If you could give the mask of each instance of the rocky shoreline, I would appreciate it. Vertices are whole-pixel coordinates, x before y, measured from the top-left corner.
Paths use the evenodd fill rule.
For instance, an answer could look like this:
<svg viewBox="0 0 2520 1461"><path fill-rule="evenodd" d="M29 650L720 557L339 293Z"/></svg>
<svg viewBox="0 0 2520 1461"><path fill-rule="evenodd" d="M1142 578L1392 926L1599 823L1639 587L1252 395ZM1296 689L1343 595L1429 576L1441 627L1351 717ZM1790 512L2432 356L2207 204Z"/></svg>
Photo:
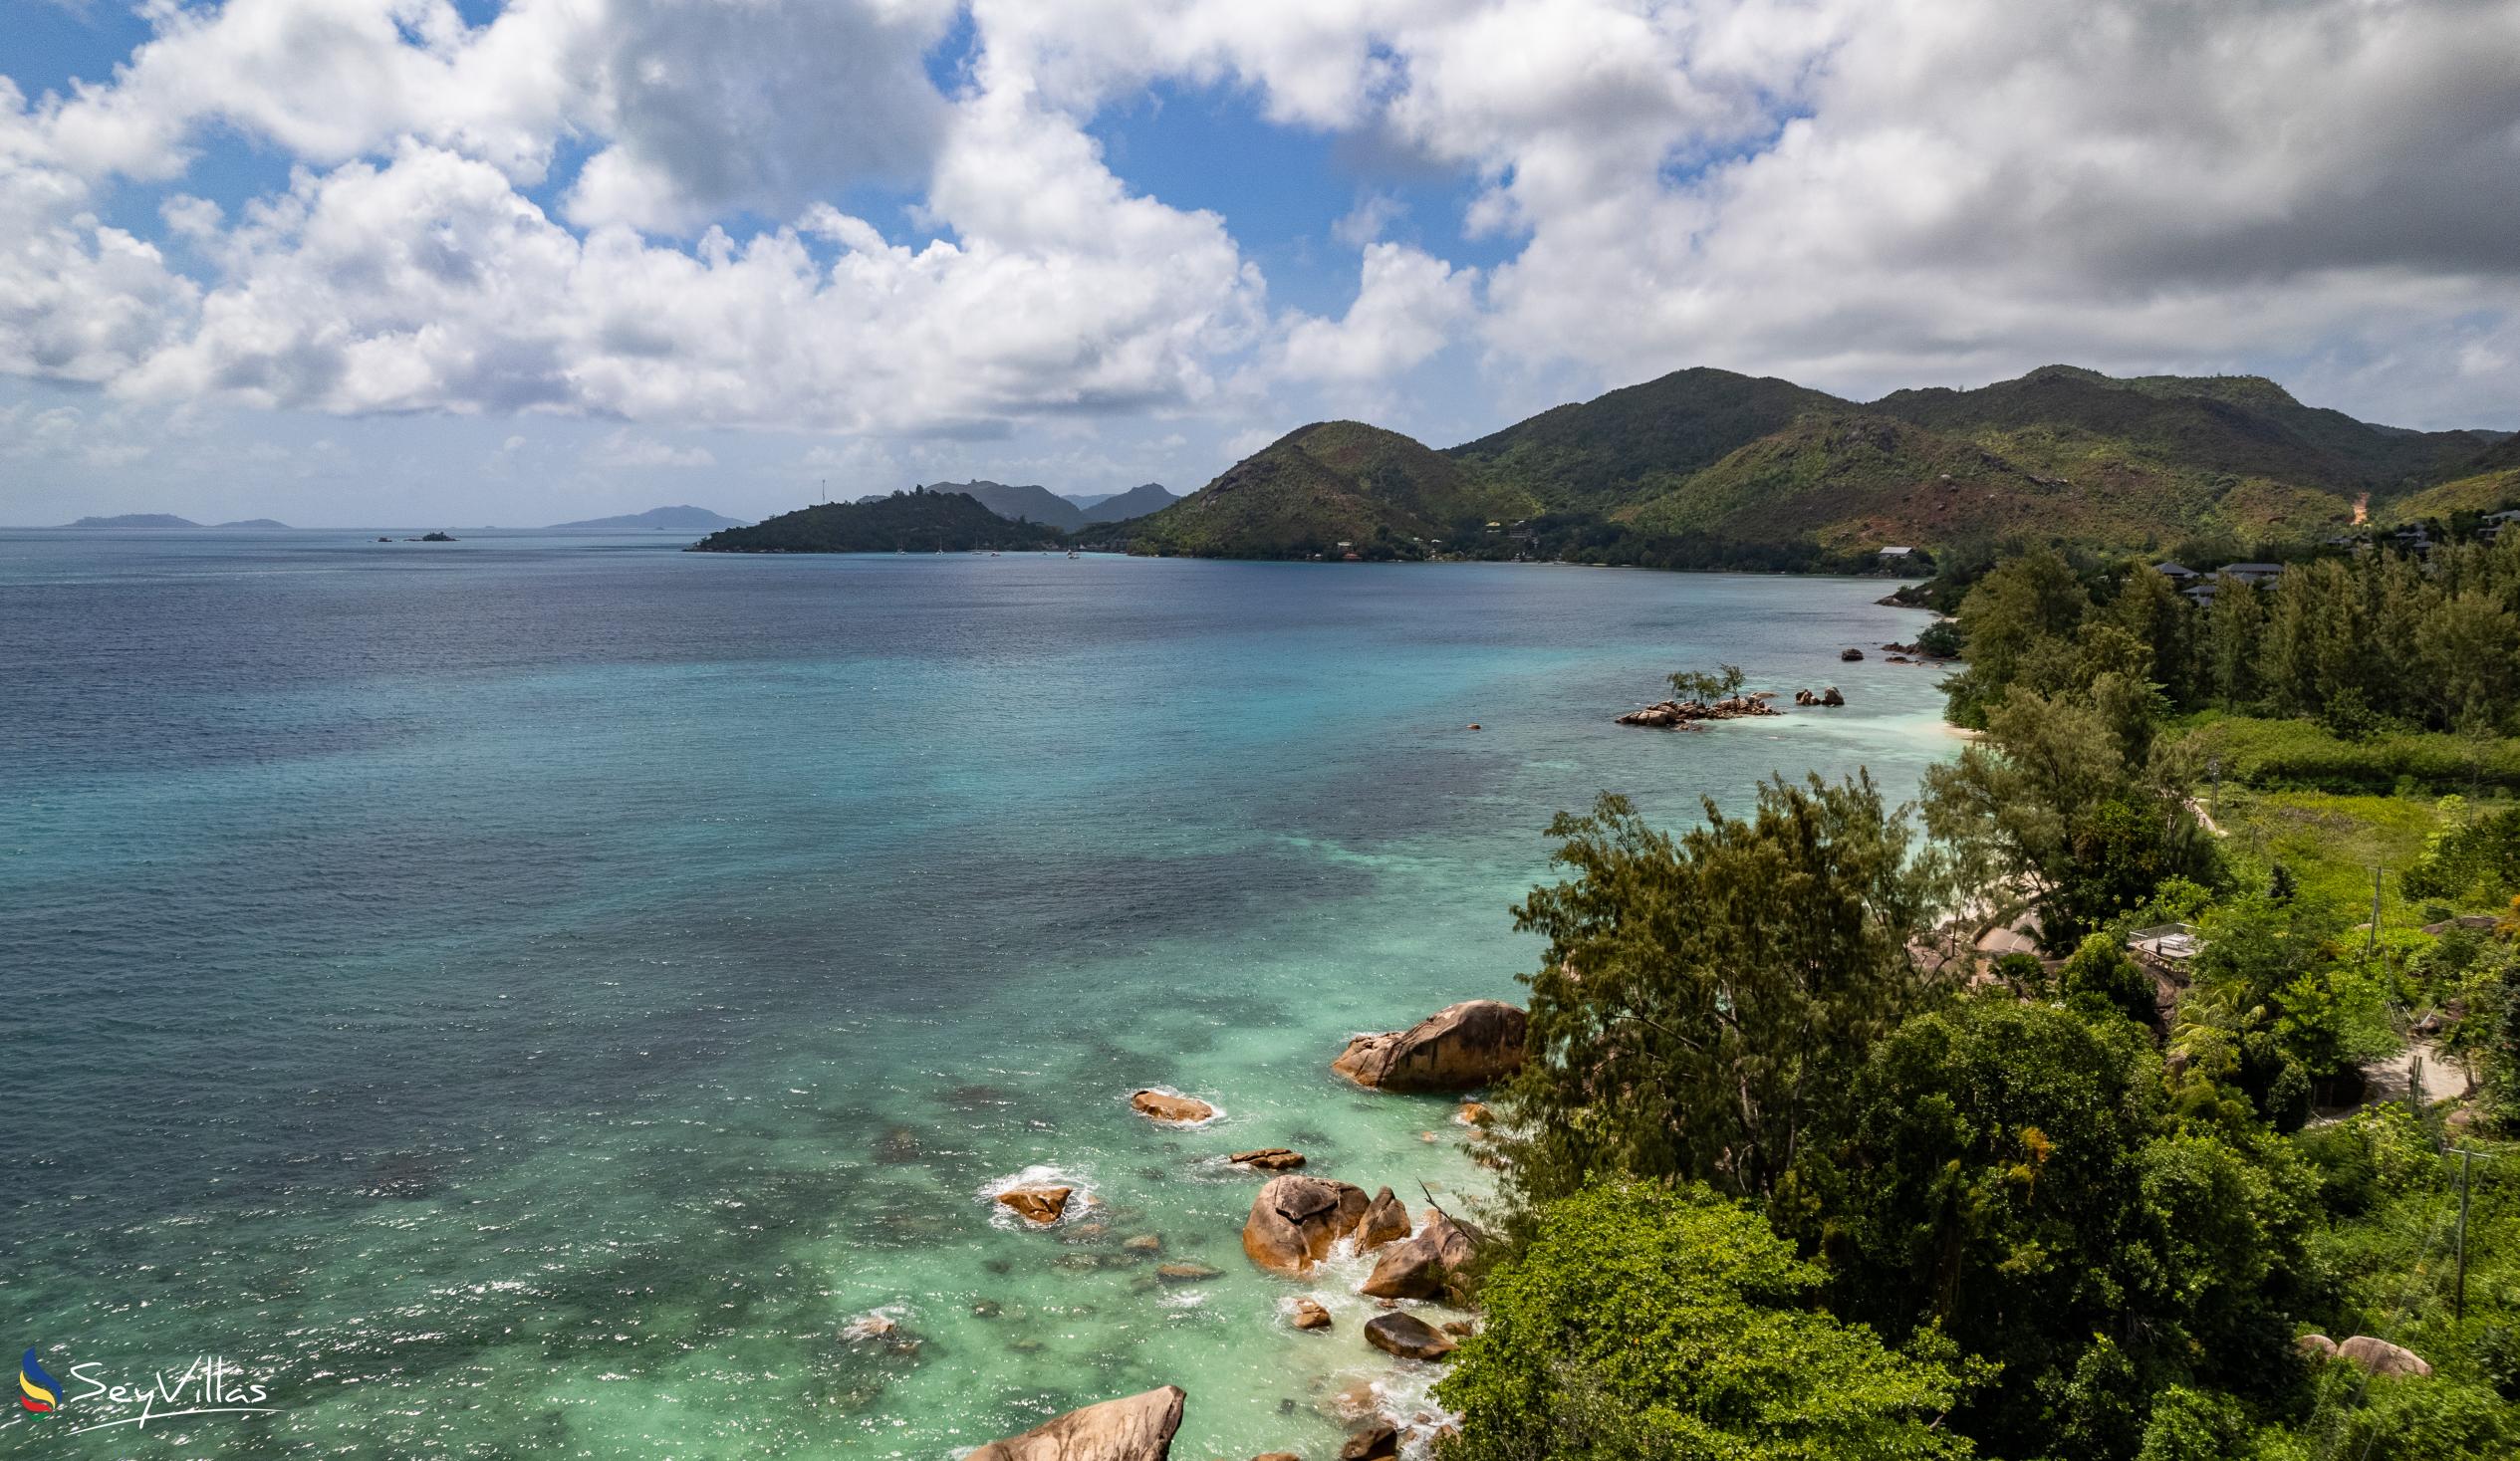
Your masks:
<svg viewBox="0 0 2520 1461"><path fill-rule="evenodd" d="M1292 1170L1306 1164L1304 1154L1279 1145L1232 1152L1227 1160L1236 1170L1272 1174L1254 1195L1240 1235L1243 1252L1256 1269L1287 1280L1319 1283L1329 1263L1373 1256L1371 1271L1354 1290L1379 1310L1362 1326L1364 1341L1404 1367L1440 1364L1476 1330L1475 1322L1432 1322L1409 1305L1471 1306L1465 1277L1483 1240L1476 1229L1429 1202L1415 1219L1387 1184L1370 1194L1358 1184ZM1331 1062L1334 1073L1368 1091L1465 1096L1502 1081L1522 1066L1527 1019L1522 1009L1493 1000L1470 1000L1450 1006L1406 1029L1358 1036ZM968 1453L963 1461L1168 1461L1188 1396L1180 1386L1168 1385L1071 1410L1020 1434L989 1442ZM1338 1410L1351 1418L1340 1461L1388 1461L1445 1433L1451 1418L1423 1406L1389 1414L1370 1390L1362 1397L1341 1396ZM1027 1227L1054 1228L1100 1201L1061 1185L1010 1185L994 1197ZM1210 1105L1160 1087L1132 1093L1132 1107L1160 1124L1193 1128L1216 1113ZM1338 1322L1319 1297L1298 1294L1279 1306L1287 1338L1333 1332ZM887 1316L863 1316L842 1333L850 1340L915 1346ZM1156 1284L1194 1283L1221 1275L1201 1265L1173 1263L1155 1269ZM1465 1100L1455 1120L1478 1134L1490 1122L1486 1106ZM1141 1261L1161 1253L1161 1236L1142 1233L1123 1245ZM1253 1461L1298 1461L1297 1452L1265 1452Z"/></svg>
<svg viewBox="0 0 2520 1461"><path fill-rule="evenodd" d="M1708 702L1691 699L1661 701L1616 717L1617 724L1666 730L1700 730L1706 722L1784 714L1770 703L1778 692L1758 691ZM1846 703L1842 692L1834 684L1816 693L1808 688L1796 690L1793 702L1799 707L1840 707Z"/></svg>

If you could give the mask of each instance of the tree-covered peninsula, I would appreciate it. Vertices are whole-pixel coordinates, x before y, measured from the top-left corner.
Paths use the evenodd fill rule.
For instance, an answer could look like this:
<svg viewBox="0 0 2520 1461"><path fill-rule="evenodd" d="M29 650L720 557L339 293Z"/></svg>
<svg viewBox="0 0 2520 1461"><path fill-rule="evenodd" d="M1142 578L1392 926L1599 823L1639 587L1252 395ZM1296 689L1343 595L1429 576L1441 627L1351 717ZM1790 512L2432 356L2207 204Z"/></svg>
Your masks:
<svg viewBox="0 0 2520 1461"><path fill-rule="evenodd" d="M715 553L923 553L1039 549L1060 546L1065 540L1057 528L1000 517L966 494L914 489L861 502L819 505L776 516L754 525L720 530L701 540L688 551Z"/></svg>

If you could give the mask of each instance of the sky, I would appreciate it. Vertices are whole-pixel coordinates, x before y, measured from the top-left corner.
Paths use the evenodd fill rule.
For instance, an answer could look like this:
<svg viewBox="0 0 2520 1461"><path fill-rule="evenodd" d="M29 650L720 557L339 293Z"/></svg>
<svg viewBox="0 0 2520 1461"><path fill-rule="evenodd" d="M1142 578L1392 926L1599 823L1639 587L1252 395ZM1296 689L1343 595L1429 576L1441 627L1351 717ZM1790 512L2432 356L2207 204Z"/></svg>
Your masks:
<svg viewBox="0 0 2520 1461"><path fill-rule="evenodd" d="M315 525L533 524L686 502L749 518L814 501L978 476L1092 494L1156 480L1183 492L1308 420L1364 418L1448 446L1558 403L1695 365L1777 375L1865 400L1904 385L1975 385L2058 361L2119 372L2262 372L2313 403L2411 428L2520 424L2520 0L0 0L0 523L142 511Z"/></svg>

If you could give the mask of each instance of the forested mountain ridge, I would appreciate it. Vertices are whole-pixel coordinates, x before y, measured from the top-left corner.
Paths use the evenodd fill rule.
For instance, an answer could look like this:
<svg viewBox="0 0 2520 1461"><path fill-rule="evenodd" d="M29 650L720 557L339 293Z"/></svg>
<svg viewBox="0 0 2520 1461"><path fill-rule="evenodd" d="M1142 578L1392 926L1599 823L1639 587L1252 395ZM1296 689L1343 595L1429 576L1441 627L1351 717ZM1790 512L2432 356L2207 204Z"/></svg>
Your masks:
<svg viewBox="0 0 2520 1461"><path fill-rule="evenodd" d="M1698 366L1548 411L1444 452L1362 423L1325 423L1283 438L1130 535L1136 551L1242 557L1311 556L1344 541L1415 544L1444 539L1443 552L1707 566L1859 561L1880 546L1942 547L2015 535L2114 549L2149 548L2205 534L2250 541L2319 539L2353 524L2359 503L2377 520L2495 508L2520 492L2520 439L2498 431L2415 431L2359 421L2343 412L2306 405L2264 376L2113 376L2057 365L1975 389L1906 389L1864 405L1784 380ZM1374 442L1399 491L1376 491L1299 440L1325 430L1344 443ZM1507 530L1529 517L1527 533L1485 532L1481 514Z"/></svg>
<svg viewBox="0 0 2520 1461"><path fill-rule="evenodd" d="M1685 476L1785 427L1806 411L1852 409L1854 403L1774 377L1753 377L1710 367L1694 367L1610 392L1591 401L1556 407L1444 453L1490 480L1510 482L1553 508L1605 510L1668 490Z"/></svg>

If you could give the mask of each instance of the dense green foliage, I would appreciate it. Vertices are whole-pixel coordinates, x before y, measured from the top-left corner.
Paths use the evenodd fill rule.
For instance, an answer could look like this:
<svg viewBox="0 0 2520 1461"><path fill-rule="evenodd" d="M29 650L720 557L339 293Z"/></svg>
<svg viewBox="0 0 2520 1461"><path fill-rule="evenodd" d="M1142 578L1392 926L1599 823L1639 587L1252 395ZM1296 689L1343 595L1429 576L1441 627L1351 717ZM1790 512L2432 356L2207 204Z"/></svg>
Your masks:
<svg viewBox="0 0 2520 1461"><path fill-rule="evenodd" d="M1697 1186L1598 1185L1542 1209L1539 1239L1483 1292L1487 1322L1462 1347L1437 1396L1463 1413L1463 1435L1443 1449L1447 1461L1921 1461L1972 1456L1971 1442L1934 1424L1979 1373L1925 1339L1912 1352L1891 1351L1864 1327L1846 1325L1807 1307L1825 1274L1799 1259L1753 1210Z"/></svg>
<svg viewBox="0 0 2520 1461"><path fill-rule="evenodd" d="M2396 730L2348 739L2313 721L2229 716L2210 711L2192 719L2198 752L2214 757L2225 780L2264 786L2313 789L2338 793L2389 792L2401 786L2520 790L2520 738Z"/></svg>
<svg viewBox="0 0 2520 1461"><path fill-rule="evenodd" d="M2050 551L2010 559L1978 581L1958 607L1970 667L1951 684L1951 713L1964 724L1982 724L1990 707L2016 684L2047 694L2113 666L2141 676L2174 707L2244 711L2315 721L2342 741L2361 742L2417 731L2456 732L2468 745L2449 754L2478 775L2494 760L2488 740L2520 729L2520 534L2494 544L2444 544L2425 558L2385 550L2296 564L2263 587L2224 577L2209 609L2192 605L2159 574L2137 562L2089 572ZM2393 754L2401 760L2425 748L2402 746Z"/></svg>
<svg viewBox="0 0 2520 1461"><path fill-rule="evenodd" d="M2134 1448L2143 1394L2171 1381L2254 1387L2286 1368L2288 1275L2298 1271L2303 1185L2281 1163L2262 1164L2210 1134L2176 1132L2168 1119L2159 1059L2145 1030L2111 1013L2093 1021L2066 1010L1992 995L1909 1021L1874 1051L1859 1081L1852 1127L1842 1141L1808 1152L1783 1212L1806 1214L1806 1236L1830 1260L1841 1313L1870 1322L1894 1339L1918 1324L1937 1328L1969 1352L2003 1364L2003 1382L1971 1400L1963 1427L2003 1455L2124 1456Z"/></svg>
<svg viewBox="0 0 2520 1461"><path fill-rule="evenodd" d="M1646 826L1624 799L1605 796L1589 816L1561 816L1550 829L1572 880L1535 890L1517 912L1517 925L1547 938L1544 967L1533 979L1527 1047L1545 1058L1527 1061L1511 1092L1524 1108L1568 1115L1533 1124L1515 1144L1512 1180L1535 1201L1567 1196L1601 1174L1692 1178L1736 1194L1764 1194L1794 1161L1804 1139L1842 1108L1853 1067L1918 998L1905 946L1926 912L1926 884L1904 819L1891 816L1868 780L1832 787L1815 780L1806 788L1779 781L1761 787L1753 817L1736 821L1709 805L1707 825L1675 840Z"/></svg>
<svg viewBox="0 0 2520 1461"><path fill-rule="evenodd" d="M1058 529L1001 518L971 497L958 493L915 490L862 503L820 505L771 518L753 526L719 530L693 546L694 552L771 553L966 552L975 550L1042 549L1064 542Z"/></svg>
<svg viewBox="0 0 2520 1461"><path fill-rule="evenodd" d="M2495 903L2520 892L2520 806L2469 818L2462 800L2452 797L2442 803L2440 828L2428 843L2420 859L2403 874L2400 885L2407 896L2473 903Z"/></svg>
<svg viewBox="0 0 2520 1461"><path fill-rule="evenodd" d="M2247 703L2334 719L2343 697L2330 630L2288 629L2304 668L2225 635L2224 680L2215 682L2212 624L2144 568L2018 554L1985 567L1957 609L1970 657L1950 696L1985 734L1951 763L1928 774L1922 840L1867 783L1764 786L1747 821L1708 808L1705 827L1675 837L1611 798L1552 827L1567 879L1539 889L1517 910L1548 941L1535 972L1526 1065L1504 1093L1505 1251L1488 1279L1489 1325L1443 1393L1465 1413L1444 1460L1575 1455L1883 1455L1928 1402L1934 1440L2010 1461L2330 1461L2344 1455L2500 1461L2520 1448L2520 1147L2481 1139L2520 1128L2520 810L2396 798L2223 786L2225 836L2188 801L2205 756L2240 762L2234 742L2199 737L2237 726L2262 742L2290 734L2286 724L2197 713L2173 722L2175 702L2230 678L2229 665L2256 679ZM1869 1439L1826 1441L1779 1425L1808 1393L1782 1374L1731 1405L1723 1385L1765 1370L1769 1334L1730 1306L1707 1312L1696 1248L1760 1252L1772 1234L1817 1282L1800 1291L1848 1393L1896 1402L1866 1406ZM2511 564L2450 549L2411 584L2381 560L2305 577L2257 606L2302 625L2354 623L2356 602L2427 606L2474 625L2462 594L2497 592ZM2372 1375L2304 1335L2385 1339L2411 1348L2430 1374ZM2460 735L2488 762L2511 753L2491 676L2471 676ZM2417 1106L2402 1093L2410 1031L2422 1063L2465 1070L2473 1095ZM2058 958L1959 952L2027 909ZM2457 1219L2461 1151L2475 1152L2462 1292ZM2272 698L2274 685L2326 685L2318 705ZM2175 922L2193 932L2183 951L2148 941ZM2421 706L2429 687L2393 687L2398 706ZM1883 1361L1924 1363L1891 1385ZM1747 1296L1750 1311L1788 1303L1783 1293ZM2376 927L2370 863L2385 863Z"/></svg>

